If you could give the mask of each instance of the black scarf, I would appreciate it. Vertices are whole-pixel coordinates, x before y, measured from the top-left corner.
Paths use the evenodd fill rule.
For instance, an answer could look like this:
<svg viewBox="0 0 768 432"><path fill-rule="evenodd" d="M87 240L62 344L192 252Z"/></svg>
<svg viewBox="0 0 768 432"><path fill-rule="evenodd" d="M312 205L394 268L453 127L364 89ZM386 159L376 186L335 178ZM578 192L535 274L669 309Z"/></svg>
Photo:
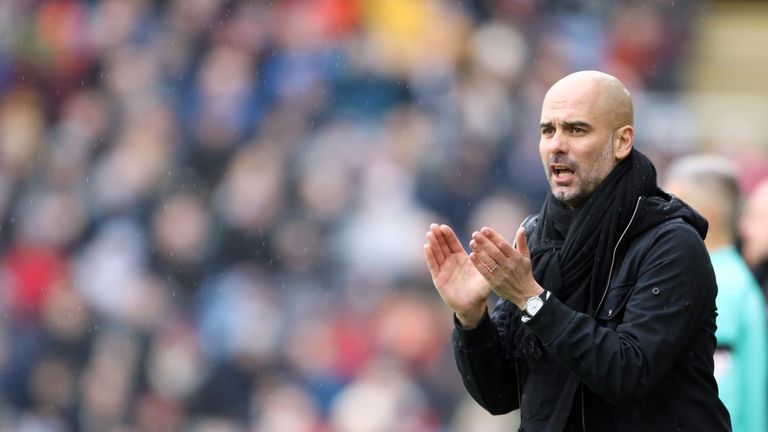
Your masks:
<svg viewBox="0 0 768 432"><path fill-rule="evenodd" d="M535 279L545 288L574 310L593 315L607 285L614 249L636 210L639 197L657 195L656 172L650 160L634 149L628 157L621 161L601 183L575 216L563 241L556 229L555 223L562 218L562 213L567 210L563 204L550 195L545 202L540 215L540 222L537 226L540 242L531 249L531 256ZM622 242L616 252L617 257L623 256L629 242Z"/></svg>
<svg viewBox="0 0 768 432"><path fill-rule="evenodd" d="M655 169L649 159L638 151L632 150L629 156L620 162L600 184L580 209L574 213L550 194L544 204L533 232L528 237L537 239L530 247L534 277L539 284L575 311L594 314L608 283L614 251L621 236L635 213L639 197L664 194L657 187ZM520 325L519 312L516 307L510 307L505 318L509 326L507 334L511 339L511 346L517 347L513 356L535 360L540 356L541 344L524 325ZM617 263L622 258L630 242L626 239L618 245L616 252ZM564 239L562 233L563 227L568 227Z"/></svg>

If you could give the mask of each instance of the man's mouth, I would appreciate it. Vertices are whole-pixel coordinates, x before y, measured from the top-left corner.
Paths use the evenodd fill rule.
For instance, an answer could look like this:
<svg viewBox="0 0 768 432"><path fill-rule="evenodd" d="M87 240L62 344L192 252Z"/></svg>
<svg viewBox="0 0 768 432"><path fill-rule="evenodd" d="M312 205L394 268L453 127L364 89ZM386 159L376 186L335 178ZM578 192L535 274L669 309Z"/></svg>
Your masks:
<svg viewBox="0 0 768 432"><path fill-rule="evenodd" d="M553 176L554 181L559 185L565 185L569 184L572 180L575 173L572 169L567 166L563 165L551 165L550 170Z"/></svg>

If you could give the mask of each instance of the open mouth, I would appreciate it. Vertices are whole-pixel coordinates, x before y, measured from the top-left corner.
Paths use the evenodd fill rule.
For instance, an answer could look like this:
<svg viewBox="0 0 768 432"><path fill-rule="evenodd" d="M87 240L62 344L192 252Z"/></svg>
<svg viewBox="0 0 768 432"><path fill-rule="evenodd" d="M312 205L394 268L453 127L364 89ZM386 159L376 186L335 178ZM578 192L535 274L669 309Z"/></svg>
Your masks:
<svg viewBox="0 0 768 432"><path fill-rule="evenodd" d="M566 166L557 165L553 165L552 167L551 165L551 172L557 176L564 175L571 175L575 172L574 171Z"/></svg>
<svg viewBox="0 0 768 432"><path fill-rule="evenodd" d="M553 176L555 181L559 184L569 183L573 179L574 171L570 168L564 165L551 165L550 170Z"/></svg>

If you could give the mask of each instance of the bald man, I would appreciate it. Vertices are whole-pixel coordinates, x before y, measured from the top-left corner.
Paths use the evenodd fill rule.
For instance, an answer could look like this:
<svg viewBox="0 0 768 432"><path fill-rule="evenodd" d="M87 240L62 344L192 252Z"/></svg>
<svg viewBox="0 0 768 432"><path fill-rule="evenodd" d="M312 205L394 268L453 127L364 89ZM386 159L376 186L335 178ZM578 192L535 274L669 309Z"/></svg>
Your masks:
<svg viewBox="0 0 768 432"><path fill-rule="evenodd" d="M730 412L733 432L764 431L768 430L768 342L764 299L757 282L736 249L736 232L741 196L736 176L736 167L732 162L721 156L710 154L701 154L682 157L668 167L664 184L665 190L679 197L701 213L709 222L709 228L705 244L710 255L718 284L716 303L718 311L717 324L717 349L715 353L715 375L719 388L719 395Z"/></svg>
<svg viewBox="0 0 768 432"><path fill-rule="evenodd" d="M723 431L730 430L729 414L718 397L713 371L716 283L704 240L708 224L697 212L657 187L655 168L645 156L633 148L634 133L632 100L625 86L614 77L597 71L582 71L564 77L549 89L542 104L539 151L551 191L540 212L526 219L511 241L488 226L473 233L468 254L449 225L431 224L423 250L437 292L454 313L454 342L456 361L466 388L479 404L495 415L520 409L521 431ZM500 298L490 315L487 302L492 291Z"/></svg>

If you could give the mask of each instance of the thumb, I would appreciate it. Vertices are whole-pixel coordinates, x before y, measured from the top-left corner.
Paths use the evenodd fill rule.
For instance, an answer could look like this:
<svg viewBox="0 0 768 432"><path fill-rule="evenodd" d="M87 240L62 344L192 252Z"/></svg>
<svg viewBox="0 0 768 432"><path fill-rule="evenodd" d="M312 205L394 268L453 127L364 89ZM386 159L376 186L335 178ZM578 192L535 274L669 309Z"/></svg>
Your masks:
<svg viewBox="0 0 768 432"><path fill-rule="evenodd" d="M530 258L530 255L527 243L527 239L525 234L525 230L522 226L517 231L515 240L516 246L517 251L526 258Z"/></svg>

